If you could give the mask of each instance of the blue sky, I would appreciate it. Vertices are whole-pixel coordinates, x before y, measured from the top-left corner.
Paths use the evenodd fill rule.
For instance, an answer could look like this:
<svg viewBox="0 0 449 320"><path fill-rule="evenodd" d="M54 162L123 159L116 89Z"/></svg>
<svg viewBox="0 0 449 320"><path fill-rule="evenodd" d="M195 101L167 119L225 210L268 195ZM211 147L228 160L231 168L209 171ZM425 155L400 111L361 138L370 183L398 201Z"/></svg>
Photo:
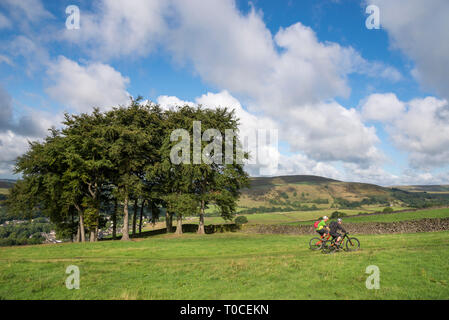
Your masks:
<svg viewBox="0 0 449 320"><path fill-rule="evenodd" d="M235 109L242 120L241 129L244 133L259 129L275 129L279 131L279 148L267 154L273 163L271 174L316 174L344 180L370 182L384 185L405 184L448 184L449 112L447 101L449 94L449 47L441 39L447 39L449 5L443 0L420 1L354 0L254 1L211 0L207 2L170 0L128 1L114 0L82 1L4 0L0 5L0 178L11 178L14 159L26 150L28 140L41 140L50 126L59 126L63 112L88 112L95 106L107 109L113 105L126 103L128 95L139 96L166 107L181 103L200 103L210 108L225 104ZM368 30L364 24L368 16L364 11L369 4L379 7L381 28ZM67 5L76 5L80 12L80 29L66 29ZM260 163L247 167L251 175L260 175Z"/></svg>

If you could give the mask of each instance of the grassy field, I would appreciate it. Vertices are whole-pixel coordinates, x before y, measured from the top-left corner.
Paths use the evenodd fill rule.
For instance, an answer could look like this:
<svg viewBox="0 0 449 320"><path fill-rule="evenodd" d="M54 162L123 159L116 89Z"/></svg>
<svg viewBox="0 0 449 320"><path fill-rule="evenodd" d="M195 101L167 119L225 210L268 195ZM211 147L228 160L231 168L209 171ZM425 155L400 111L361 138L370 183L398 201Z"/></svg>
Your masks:
<svg viewBox="0 0 449 320"><path fill-rule="evenodd" d="M0 194L8 195L9 193L9 189L4 188L0 188Z"/></svg>
<svg viewBox="0 0 449 320"><path fill-rule="evenodd" d="M387 214L375 214L371 215L347 217L343 218L343 222L348 223L376 222L394 222L410 220L418 220L426 218L449 218L449 208L441 208L439 209L435 209L423 210L407 212L402 212ZM306 225L313 224L313 221L306 221L300 222L286 223L292 225Z"/></svg>
<svg viewBox="0 0 449 320"><path fill-rule="evenodd" d="M361 251L326 255L308 250L307 245L310 236L268 235L250 235L239 233L218 234L202 236L189 234L179 237L172 235L164 235L132 242L108 241L94 243L47 245L0 248L0 298L7 299L449 299L449 249L449 232L390 235L358 235L362 245ZM69 290L65 287L66 269L70 264L80 267L80 290ZM380 290L366 290L365 282L368 275L365 271L368 265L377 265L380 269Z"/></svg>
<svg viewBox="0 0 449 320"><path fill-rule="evenodd" d="M441 209L433 209L408 212L403 212L388 214L377 214L365 216L354 216L362 212L373 213L382 209L378 207L370 207L363 210L359 209L353 210L340 209L339 211L347 214L349 216L344 218L344 222L352 223L363 222L389 222L409 220L414 220L426 218L444 218L449 217L449 208ZM313 224L313 220L326 215L330 216L336 209L325 209L327 210L307 211L301 211L254 214L248 214L244 215L248 220L248 224L276 224L299 225L306 225ZM205 225L215 224L232 223L230 220L226 222L220 217L205 217ZM162 219L156 224L154 229L160 229L165 228L165 220ZM198 217L189 217L188 219L184 219L184 223L198 223ZM153 230L152 224L148 224L142 229L145 231ZM399 210L404 208L394 208L392 209Z"/></svg>
<svg viewBox="0 0 449 320"><path fill-rule="evenodd" d="M278 212L271 213L249 214L244 214L245 218L246 216L249 224L276 224L309 220L316 219L324 215L329 215L336 210L334 209L324 209L326 210L306 211ZM205 217L205 223L210 224L219 224L225 221L220 217ZM361 211L358 209L356 210L338 210L344 212L349 215L354 215L359 213Z"/></svg>

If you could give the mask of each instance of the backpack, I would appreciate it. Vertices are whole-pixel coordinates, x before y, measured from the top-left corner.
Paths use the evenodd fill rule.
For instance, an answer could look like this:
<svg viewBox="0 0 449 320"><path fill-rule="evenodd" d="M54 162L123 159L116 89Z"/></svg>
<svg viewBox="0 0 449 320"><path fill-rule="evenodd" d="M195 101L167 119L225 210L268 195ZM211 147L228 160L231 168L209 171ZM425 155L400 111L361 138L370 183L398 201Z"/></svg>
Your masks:
<svg viewBox="0 0 449 320"><path fill-rule="evenodd" d="M314 223L314 227L315 229L318 228L318 224L320 223L320 220L319 220Z"/></svg>

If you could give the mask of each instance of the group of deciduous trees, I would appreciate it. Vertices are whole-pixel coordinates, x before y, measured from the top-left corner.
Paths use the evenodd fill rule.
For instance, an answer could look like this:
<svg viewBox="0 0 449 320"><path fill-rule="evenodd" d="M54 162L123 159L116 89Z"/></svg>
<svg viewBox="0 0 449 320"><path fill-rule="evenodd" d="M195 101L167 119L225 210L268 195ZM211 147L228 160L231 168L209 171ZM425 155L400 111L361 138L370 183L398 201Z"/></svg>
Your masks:
<svg viewBox="0 0 449 320"><path fill-rule="evenodd" d="M120 106L104 112L94 109L91 114L70 115L66 113L62 129L52 129L43 142L30 142L29 150L16 160L15 172L23 177L15 184L7 201L8 209L16 214L30 215L36 210L41 212L57 225L60 232L78 241L97 241L99 229L104 225L105 216L112 220L113 238L116 239L118 212L123 211L122 240L129 240L130 207L133 208L133 233L137 232L136 219L140 205L140 218L145 205L157 217L159 207L166 208L167 231L172 233L172 219L175 214L178 221L176 232L182 234L182 217L189 215L199 215L199 233L204 233L204 211L208 204L214 204L219 208L223 219L233 218L240 188L248 186L248 176L237 159L224 161L225 155L212 148L209 152L216 158L221 156L223 161L173 164L170 156L173 149L180 142L170 137L173 130L182 129L192 133L194 121L201 121L201 134L210 129L215 129L224 136L227 129L238 133L238 121L233 112L223 108L213 109L185 106L164 110L153 104L143 104L140 97L132 100L128 106ZM213 142L224 148L226 141L202 135L201 148ZM238 136L232 139L234 157L237 151ZM194 153L188 151L187 156L191 161ZM193 145L192 141L188 141L189 147Z"/></svg>

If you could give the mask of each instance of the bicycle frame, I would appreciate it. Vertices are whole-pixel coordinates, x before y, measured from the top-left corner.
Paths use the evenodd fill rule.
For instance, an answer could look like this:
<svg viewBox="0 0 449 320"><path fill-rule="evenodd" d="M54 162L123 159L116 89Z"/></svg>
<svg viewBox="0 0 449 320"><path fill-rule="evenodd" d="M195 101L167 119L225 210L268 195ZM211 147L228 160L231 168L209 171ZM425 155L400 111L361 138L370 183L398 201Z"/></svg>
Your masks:
<svg viewBox="0 0 449 320"><path fill-rule="evenodd" d="M352 241L351 243L351 238L349 237L347 233L343 233L345 234L341 237L340 243L339 241L338 246L339 247L343 248L343 244L346 237L347 238L350 244L353 245ZM332 245L336 244L337 238L336 238L331 241L331 245Z"/></svg>
<svg viewBox="0 0 449 320"><path fill-rule="evenodd" d="M321 245L324 239L326 241L332 236L328 233L327 232L327 236L322 235L321 237L320 235L320 240L314 245Z"/></svg>

